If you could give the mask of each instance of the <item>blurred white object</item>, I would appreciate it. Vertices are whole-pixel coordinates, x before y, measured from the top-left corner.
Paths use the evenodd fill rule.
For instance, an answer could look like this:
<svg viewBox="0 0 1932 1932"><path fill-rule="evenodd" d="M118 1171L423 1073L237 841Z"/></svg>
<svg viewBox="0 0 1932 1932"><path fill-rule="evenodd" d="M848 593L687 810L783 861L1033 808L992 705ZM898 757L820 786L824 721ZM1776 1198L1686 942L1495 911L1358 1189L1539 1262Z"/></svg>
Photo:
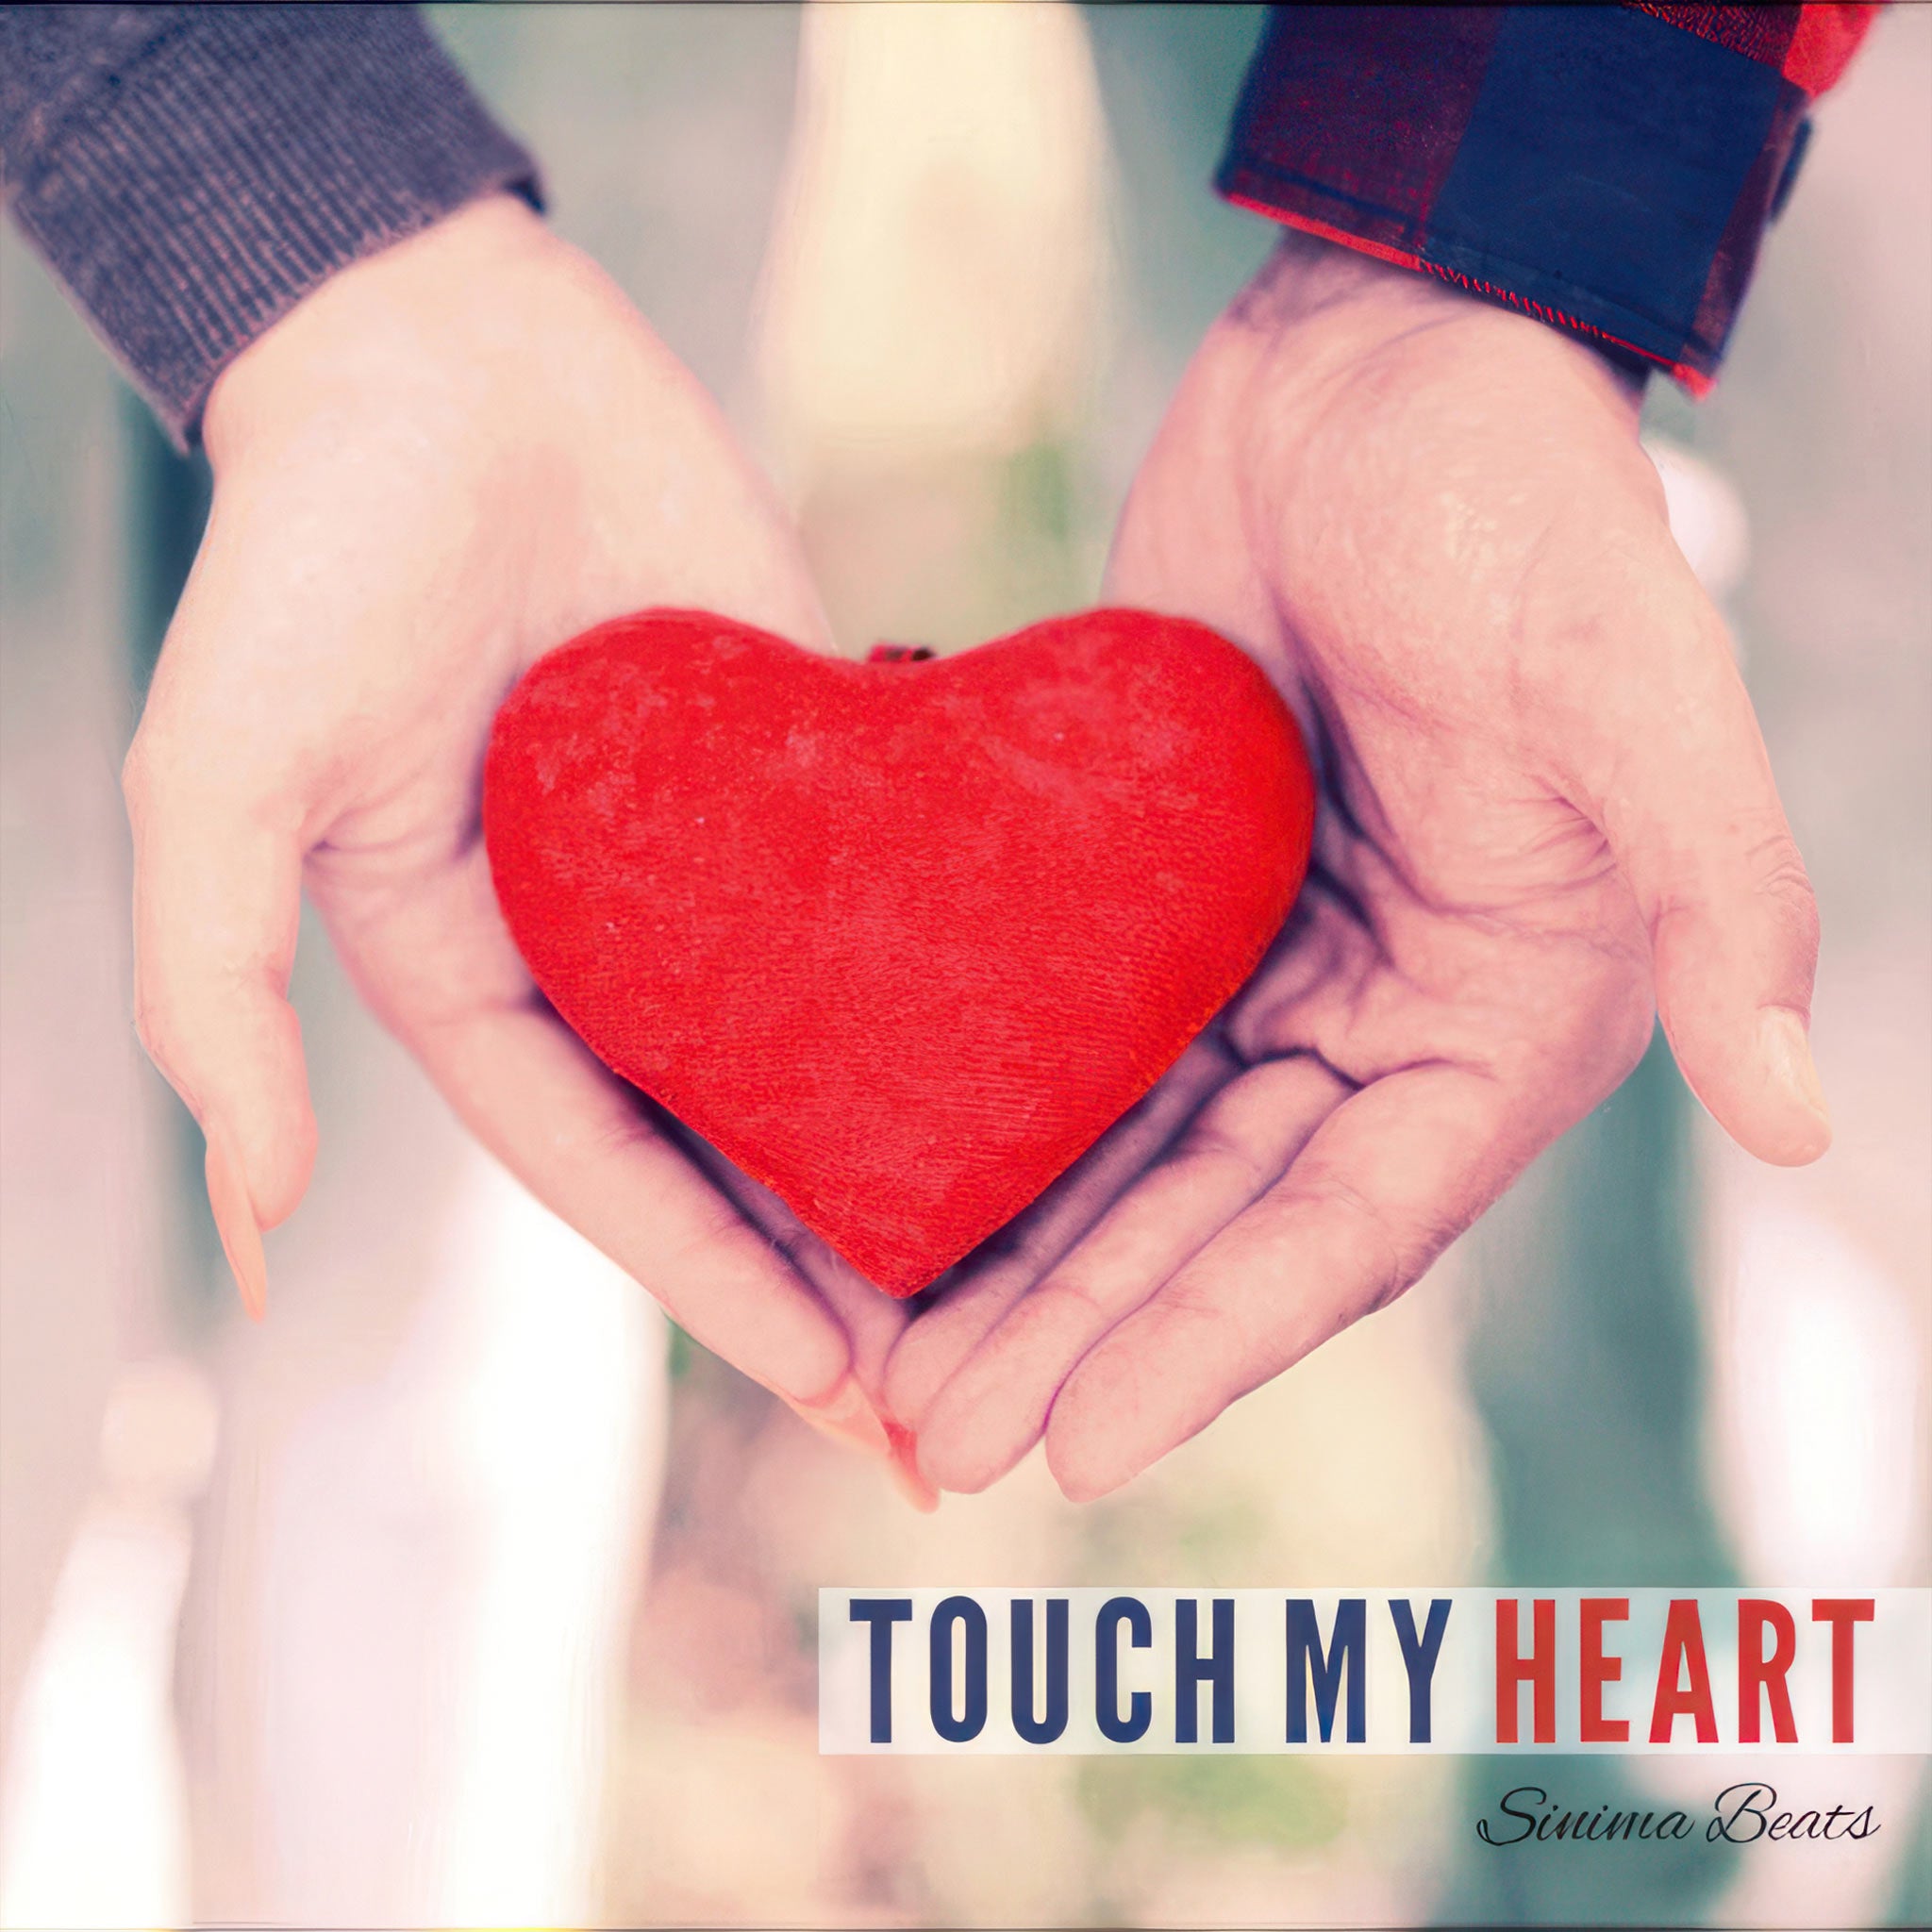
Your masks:
<svg viewBox="0 0 1932 1932"><path fill-rule="evenodd" d="M14 1927L175 1925L189 1922L184 1793L169 1701L173 1644L188 1560L189 1530L185 1513L96 1509L85 1519L63 1569L46 1629L25 1679L14 1725L0 1848L6 1876L0 1887L0 1925Z"/></svg>
<svg viewBox="0 0 1932 1932"><path fill-rule="evenodd" d="M449 1821L436 1915L458 1923L589 1923L595 1915L608 1730L625 1706L624 1658L636 1589L644 1572L662 1474L668 1408L667 1340L662 1317L644 1291L499 1172L482 1160L471 1202L458 1204L451 1273L483 1302L468 1383L453 1413L454 1441L493 1522L471 1605Z"/></svg>
<svg viewBox="0 0 1932 1932"><path fill-rule="evenodd" d="M165 1357L124 1367L109 1388L102 1430L100 1488L63 1565L45 1630L27 1674L13 1727L0 1820L0 1925L50 1927L181 1924L190 1917L182 1768L171 1705L173 1652L189 1557L189 1505L207 1482L215 1444L216 1411L208 1378L184 1357Z"/></svg>
<svg viewBox="0 0 1932 1932"><path fill-rule="evenodd" d="M1711 1433L1716 1491L1747 1583L1848 1595L1923 1580L1926 1520L1922 1415L1924 1341L1914 1299L1837 1224L1790 1201L1790 1175L1752 1166L1732 1149L1717 1162L1717 1220L1729 1246L1712 1314ZM1730 1782L1763 1778L1776 1787L1780 1810L1872 1805L1885 1830L1878 1840L1805 1844L1802 1857L1743 1857L1707 1923L1765 1927L1880 1924L1908 1846L1919 1758L1797 1757L1768 1767L1762 1757L1648 1759L1638 1775L1645 1788L1700 1807ZM1719 1682L1735 1666L1716 1650L1710 1663Z"/></svg>
<svg viewBox="0 0 1932 1932"><path fill-rule="evenodd" d="M1737 1234L1736 1265L1718 1315L1718 1405L1727 1515L1740 1540L1746 1575L1770 1585L1868 1588L1912 1580L1925 1523L1920 1411L1921 1337L1907 1297L1831 1223L1751 1191Z"/></svg>
<svg viewBox="0 0 1932 1932"><path fill-rule="evenodd" d="M290 1923L575 1924L593 1918L607 1724L621 1701L623 1644L660 1472L665 1394L662 1320L636 1284L538 1205L488 1158L471 1149L442 1221L440 1253L413 1324L379 1381L343 1386L311 1407L263 1475L259 1718L269 1837L262 1901L270 1917Z"/></svg>
<svg viewBox="0 0 1932 1932"><path fill-rule="evenodd" d="M314 1317L357 1326L361 1310L345 1280L291 1281L248 1351L286 1432L264 1441L244 1411L223 1458L228 1489L215 1646L219 1682L242 1728L252 1833L226 1787L225 1827L242 1838L251 1916L289 1923L586 1923L595 1915L607 1725L623 1706L624 1644L660 1477L666 1398L663 1323L642 1291L475 1150L465 1148L460 1184L442 1199L421 1298L385 1371L364 1380ZM45 1926L183 1924L193 1918L182 1758L171 1703L193 1498L208 1480L217 1438L213 1389L193 1363L168 1357L125 1370L109 1392L101 1441L101 1491L70 1554L21 1698L0 1825L0 1924Z"/></svg>
<svg viewBox="0 0 1932 1932"><path fill-rule="evenodd" d="M888 6L813 5L803 17L798 125L768 262L759 362L778 449L802 484L821 460L854 451L883 459L953 452L1013 452L1059 425L1083 391L1094 364L1094 328L1105 262L1103 116L1085 26L1073 8L1058 4L996 7L906 4Z"/></svg>
<svg viewBox="0 0 1932 1932"><path fill-rule="evenodd" d="M1720 471L1675 441L1658 437L1646 437L1642 443L1662 482L1672 533L1704 589L1715 602L1723 603L1740 585L1750 558L1747 514L1737 490Z"/></svg>

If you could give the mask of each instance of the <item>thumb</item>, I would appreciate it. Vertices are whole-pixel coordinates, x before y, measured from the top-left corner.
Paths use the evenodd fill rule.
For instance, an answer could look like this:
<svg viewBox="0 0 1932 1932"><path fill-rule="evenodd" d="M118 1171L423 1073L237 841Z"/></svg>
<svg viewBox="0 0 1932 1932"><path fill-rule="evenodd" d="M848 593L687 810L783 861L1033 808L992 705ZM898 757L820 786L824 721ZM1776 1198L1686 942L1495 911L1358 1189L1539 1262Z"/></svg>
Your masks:
<svg viewBox="0 0 1932 1932"><path fill-rule="evenodd" d="M1814 896L1776 791L1767 753L1720 617L1684 571L1668 615L1638 628L1636 675L1621 687L1636 696L1597 716L1589 803L1638 902L1649 933L1658 1011L1686 1080L1721 1124L1747 1150L1768 1161L1793 1166L1818 1158L1832 1138L1827 1108L1807 1039L1819 935Z"/></svg>
<svg viewBox="0 0 1932 1932"><path fill-rule="evenodd" d="M276 826L259 802L242 796L205 751L182 753L145 722L122 774L134 841L135 1001L137 1027L150 1056L192 1112L207 1137L206 1177L212 1214L245 1307L259 1319L266 1287L261 1231L287 1217L306 1191L313 1161L316 1136L296 1016L285 997L299 922L301 851L297 825Z"/></svg>

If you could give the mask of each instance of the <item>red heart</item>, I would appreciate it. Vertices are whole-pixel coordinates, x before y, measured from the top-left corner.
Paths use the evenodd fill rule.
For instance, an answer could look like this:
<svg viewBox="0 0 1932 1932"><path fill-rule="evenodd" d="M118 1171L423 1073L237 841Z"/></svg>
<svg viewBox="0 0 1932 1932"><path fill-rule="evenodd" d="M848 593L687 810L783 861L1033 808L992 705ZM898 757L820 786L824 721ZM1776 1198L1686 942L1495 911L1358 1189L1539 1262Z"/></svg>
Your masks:
<svg viewBox="0 0 1932 1932"><path fill-rule="evenodd" d="M1290 908L1306 868L1314 806L1308 767L1290 712L1248 657L1204 626L1140 611L1105 609L1051 621L947 659L861 663L829 658L703 611L658 610L604 625L540 660L502 708L488 754L483 817L495 886L511 931L540 988L599 1057L788 1202L802 1220L889 1293L912 1294L1030 1202L1144 1093L1255 968Z"/></svg>

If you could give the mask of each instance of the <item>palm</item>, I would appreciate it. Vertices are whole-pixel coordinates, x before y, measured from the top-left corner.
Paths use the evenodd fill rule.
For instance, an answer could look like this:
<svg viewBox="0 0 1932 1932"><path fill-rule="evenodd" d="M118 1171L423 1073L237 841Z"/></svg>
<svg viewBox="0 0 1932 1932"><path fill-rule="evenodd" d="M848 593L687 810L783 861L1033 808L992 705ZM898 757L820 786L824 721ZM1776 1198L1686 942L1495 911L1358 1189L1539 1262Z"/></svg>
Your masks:
<svg viewBox="0 0 1932 1932"><path fill-rule="evenodd" d="M541 1187L555 1207L622 1256L693 1333L778 1386L800 1386L797 1335L762 1333L771 1310L747 1324L735 1294L791 1303L791 1326L814 1319L802 1304L809 1281L829 1313L875 1357L901 1318L807 1234L773 1197L712 1161L667 1118L597 1064L546 1008L501 921L480 831L481 755L496 708L523 671L554 643L612 615L655 606L755 608L772 625L809 635L818 618L792 548L679 372L664 369L675 393L652 397L654 435L598 457L591 486L611 492L610 513L572 533L537 527L487 532L453 576L459 599L436 612L445 651L414 659L414 688L394 693L393 720L367 749L365 766L308 866L308 884L367 999L412 1046L482 1137ZM690 488L695 468L716 465L704 512L719 525L694 546L602 542L627 504L662 498L666 452L683 447L675 479ZM704 1215L708 1266L677 1266L661 1244L666 1212ZM535 1097L568 1087L574 1098L559 1147L551 1123L540 1147L528 1133ZM387 518L366 532L372 553L413 554L415 535ZM738 568L728 584L705 563L735 554Z"/></svg>
<svg viewBox="0 0 1932 1932"><path fill-rule="evenodd" d="M141 846L142 1001L150 1044L210 1133L210 1189L246 1290L251 1224L278 1221L302 1192L312 1136L299 1041L283 998L300 880L309 887L360 990L474 1128L540 1195L652 1289L693 1332L768 1384L809 1402L839 1393L847 1365L881 1356L898 1317L745 1183L713 1184L665 1122L596 1062L541 1000L501 923L480 835L480 776L492 717L518 676L544 650L594 622L651 604L706 605L805 639L824 625L797 545L703 393L612 287L519 208L481 208L328 285L232 368L211 402L207 431L217 481L211 525L168 642L128 775Z"/></svg>
<svg viewBox="0 0 1932 1932"><path fill-rule="evenodd" d="M1372 352L1375 375L1314 395L1277 370L1264 376L1274 413L1257 422L1240 530L1267 532L1265 542L1175 547L1154 538L1165 498L1200 491L1199 459L1229 441L1229 425L1204 422L1156 452L1123 532L1114 573L1122 595L1230 614L1257 588L1270 622L1242 628L1302 711L1320 771L1323 803L1307 888L1275 952L1224 1017L1223 1033L1242 1065L1312 1055L1353 1091L1461 1072L1549 1105L1512 1108L1517 1141L1539 1144L1621 1079L1649 1035L1649 947L1634 897L1547 739L1547 717L1563 694L1538 672L1541 584L1555 578L1575 601L1600 596L1607 622L1619 589L1614 575L1591 591L1603 530L1621 525L1647 547L1645 569L1679 569L1626 399L1564 342L1524 400L1545 435L1525 438L1516 410L1491 403L1472 422L1463 363L1487 355L1486 336L1521 325L1484 309L1467 308ZM1295 365L1359 350L1352 319L1319 317L1293 340ZM1579 445L1589 450L1588 533L1574 542ZM1574 419L1554 439L1546 426L1564 410Z"/></svg>
<svg viewBox="0 0 1932 1932"><path fill-rule="evenodd" d="M1112 598L1205 619L1248 645L1302 715L1324 796L1309 883L1260 971L1157 1092L1015 1236L899 1342L888 1393L918 1424L923 1468L944 1487L981 1488L1044 1435L1056 1475L1076 1497L1108 1490L1332 1334L1402 1291L1540 1148L1610 1091L1640 1056L1652 1024L1652 969L1697 896L1657 880L1707 804L1719 844L1746 847L1767 914L1794 939L1758 987L1801 1008L1810 967L1787 832L1749 787L1762 759L1715 622L1670 540L1657 482L1636 443L1634 398L1588 350L1422 282L1349 262L1329 281L1271 271L1209 336L1135 486L1110 567ZM1698 974L1674 978L1679 1045L1711 1104L1773 1158L1817 1152L1733 1053L1737 997L1697 921ZM1665 750L1684 762L1660 836L1653 766ZM1728 762L1699 773L1695 755L1707 731ZM1732 1037L1707 1039L1713 1007Z"/></svg>

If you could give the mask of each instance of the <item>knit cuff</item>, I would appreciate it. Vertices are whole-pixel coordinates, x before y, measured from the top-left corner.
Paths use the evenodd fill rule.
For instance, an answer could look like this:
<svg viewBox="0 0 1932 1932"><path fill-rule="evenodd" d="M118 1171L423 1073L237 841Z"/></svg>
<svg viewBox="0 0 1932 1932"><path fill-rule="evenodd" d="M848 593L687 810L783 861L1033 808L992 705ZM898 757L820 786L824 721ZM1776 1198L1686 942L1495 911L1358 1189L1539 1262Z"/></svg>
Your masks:
<svg viewBox="0 0 1932 1932"><path fill-rule="evenodd" d="M225 365L328 275L490 192L510 189L541 207L532 158L494 124L413 9L397 6L209 6L17 10L42 19L15 26L42 58L16 68L14 96L25 104L0 130L13 216L179 444L192 442L212 383Z"/></svg>

